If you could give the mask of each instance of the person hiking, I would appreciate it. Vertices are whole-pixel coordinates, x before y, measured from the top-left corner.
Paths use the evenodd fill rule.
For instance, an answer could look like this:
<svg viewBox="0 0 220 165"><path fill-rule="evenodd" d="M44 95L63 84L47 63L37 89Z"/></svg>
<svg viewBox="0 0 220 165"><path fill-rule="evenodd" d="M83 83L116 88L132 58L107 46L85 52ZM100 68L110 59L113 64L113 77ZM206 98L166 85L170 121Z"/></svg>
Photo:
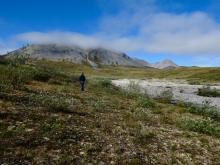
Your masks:
<svg viewBox="0 0 220 165"><path fill-rule="evenodd" d="M84 86L86 79L84 73L82 72L79 78L81 89L81 91L84 91Z"/></svg>

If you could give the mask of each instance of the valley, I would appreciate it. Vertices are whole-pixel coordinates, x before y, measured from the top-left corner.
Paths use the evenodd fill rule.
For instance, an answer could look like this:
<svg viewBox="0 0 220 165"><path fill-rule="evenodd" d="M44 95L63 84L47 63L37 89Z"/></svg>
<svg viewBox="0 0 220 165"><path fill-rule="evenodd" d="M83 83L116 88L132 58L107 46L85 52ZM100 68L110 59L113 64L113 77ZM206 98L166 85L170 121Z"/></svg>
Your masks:
<svg viewBox="0 0 220 165"><path fill-rule="evenodd" d="M13 1L1 1L0 8L0 165L220 165L220 19L219 15L220 7L220 0L100 0L59 0Z"/></svg>
<svg viewBox="0 0 220 165"><path fill-rule="evenodd" d="M154 86L159 82L171 86L162 78L177 79L176 82L199 84L219 83L220 68L177 68L173 70L160 70L152 68L141 68L117 66L101 66L96 69L88 65L75 64L71 63L45 60L33 60L24 64L1 61L0 70L0 164L101 164L205 164L215 164L220 162L219 156L220 134L220 113L218 109L210 107L200 107L193 105L186 105L181 103L171 104L169 97L153 99L139 90L136 85L131 86L131 91L124 90L112 84L111 81L115 82L119 79L139 79L143 81L149 79ZM87 78L85 91L81 93L78 78L82 70Z"/></svg>

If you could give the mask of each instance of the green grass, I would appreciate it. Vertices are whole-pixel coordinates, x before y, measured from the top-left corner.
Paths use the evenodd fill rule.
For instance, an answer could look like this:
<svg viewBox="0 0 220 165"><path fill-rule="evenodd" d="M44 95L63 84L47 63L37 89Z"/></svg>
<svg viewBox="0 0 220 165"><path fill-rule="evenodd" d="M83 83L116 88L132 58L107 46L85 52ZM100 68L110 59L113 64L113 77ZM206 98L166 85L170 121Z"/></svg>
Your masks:
<svg viewBox="0 0 220 165"><path fill-rule="evenodd" d="M199 115L206 117L208 117L214 120L219 121L220 121L220 112L217 108L208 106L201 106L203 107L199 106L193 105L188 105L185 109L186 112L188 112Z"/></svg>
<svg viewBox="0 0 220 165"><path fill-rule="evenodd" d="M137 106L139 106L145 108L151 108L152 109L157 107L157 106L156 102L148 97L139 97L137 101Z"/></svg>
<svg viewBox="0 0 220 165"><path fill-rule="evenodd" d="M42 67L56 68L58 70L64 72L68 74L78 75L83 71L87 74L85 75L96 78L101 78L106 77L114 79L121 78L137 78L141 79L154 78L169 78L186 79L190 81L188 82L197 81L194 83L198 84L205 83L211 83L220 82L220 68L211 68L189 67L190 68L183 67L177 68L173 70L160 70L152 68L140 68L124 67L120 66L116 67L110 66L101 66L101 68L95 70L90 67L91 66L85 65L79 65L66 62L54 62L43 60L45 61L35 61L34 63L39 66Z"/></svg>
<svg viewBox="0 0 220 165"><path fill-rule="evenodd" d="M197 94L200 96L213 97L220 97L220 90L214 89L209 88L211 87L202 87L204 88L200 88L199 87L198 92Z"/></svg>
<svg viewBox="0 0 220 165"><path fill-rule="evenodd" d="M156 140L157 136L155 132L151 130L149 130L139 127L136 133L135 143L143 145L147 145L153 141Z"/></svg>
<svg viewBox="0 0 220 165"><path fill-rule="evenodd" d="M155 100L148 97L145 92L141 92L136 83L129 84L130 91L124 91L112 85L110 80L117 78L161 78L165 77L174 78L186 78L191 76L196 73L207 72L201 68L181 68L171 71L160 71L156 69L146 68L139 69L122 67L104 66L95 70L86 65L78 65L65 62L39 61L33 61L27 65L22 64L12 65L8 63L0 63L0 82L1 86L0 97L0 163L15 164L19 162L23 164L98 164L171 164L175 161L186 165L186 162L200 164L207 160L212 164L219 162L219 145L220 141L219 132L219 114L217 109L204 109L196 107L187 107L169 104L169 102L160 100L161 98ZM85 91L81 93L78 78L78 77L83 70L87 78ZM208 82L209 80L205 78L197 78L203 82ZM170 99L170 94L165 92L164 97ZM218 70L218 68L208 68L208 70ZM203 143L194 143L203 139ZM214 76L210 81L217 81ZM200 132L199 136L193 132ZM206 153L209 157L203 157Z"/></svg>
<svg viewBox="0 0 220 165"><path fill-rule="evenodd" d="M50 79L54 84L54 81L59 82L64 82L69 83L76 80L73 75L72 77L62 73L63 72L60 72L55 69L45 68L43 69L39 67L33 67L26 65L13 66L9 65L0 65L0 91L5 91L9 90L18 89L22 87L23 85L28 83L29 82L34 80L44 82L48 82Z"/></svg>
<svg viewBox="0 0 220 165"><path fill-rule="evenodd" d="M45 104L48 110L52 112L65 112L63 113L67 112L71 112L69 108L69 104L60 98L54 98L47 100Z"/></svg>
<svg viewBox="0 0 220 165"><path fill-rule="evenodd" d="M104 88L108 88L112 86L111 80L107 79L104 79L99 81L99 85Z"/></svg>
<svg viewBox="0 0 220 165"><path fill-rule="evenodd" d="M193 119L186 117L184 117L177 120L178 125L183 128L192 131L209 135L214 135L212 136L220 137L220 125L219 123L215 123L211 120L205 119Z"/></svg>
<svg viewBox="0 0 220 165"><path fill-rule="evenodd" d="M26 83L27 83L31 80L32 74L31 70L25 69L27 68L22 67L16 68L18 67L2 66L0 64L0 90L3 91L11 90L20 88L20 87Z"/></svg>

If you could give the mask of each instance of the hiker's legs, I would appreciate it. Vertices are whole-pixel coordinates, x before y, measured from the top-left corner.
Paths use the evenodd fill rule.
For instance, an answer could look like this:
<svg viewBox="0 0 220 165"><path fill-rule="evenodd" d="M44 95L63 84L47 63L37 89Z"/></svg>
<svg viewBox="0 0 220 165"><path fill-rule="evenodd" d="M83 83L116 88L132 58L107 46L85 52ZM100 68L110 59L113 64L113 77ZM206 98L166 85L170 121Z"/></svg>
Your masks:
<svg viewBox="0 0 220 165"><path fill-rule="evenodd" d="M81 90L82 91L84 91L84 82L80 82Z"/></svg>
<svg viewBox="0 0 220 165"><path fill-rule="evenodd" d="M82 83L82 87L81 90L84 91L84 83Z"/></svg>

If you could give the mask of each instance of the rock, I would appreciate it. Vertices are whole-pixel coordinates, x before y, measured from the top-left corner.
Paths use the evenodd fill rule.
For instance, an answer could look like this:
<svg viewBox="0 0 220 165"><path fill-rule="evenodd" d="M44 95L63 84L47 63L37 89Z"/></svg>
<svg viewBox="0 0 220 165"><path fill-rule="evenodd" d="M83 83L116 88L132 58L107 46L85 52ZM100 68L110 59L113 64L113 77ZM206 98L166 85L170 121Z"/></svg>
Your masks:
<svg viewBox="0 0 220 165"><path fill-rule="evenodd" d="M47 137L43 137L44 140L48 141L51 140Z"/></svg>
<svg viewBox="0 0 220 165"><path fill-rule="evenodd" d="M81 155L82 155L86 154L83 152L78 153Z"/></svg>
<svg viewBox="0 0 220 165"><path fill-rule="evenodd" d="M16 127L14 126L8 126L7 130L10 131L14 129Z"/></svg>
<svg viewBox="0 0 220 165"><path fill-rule="evenodd" d="M176 103L177 105L177 100L173 99L171 99L170 103L175 105Z"/></svg>
<svg viewBox="0 0 220 165"><path fill-rule="evenodd" d="M31 132L35 129L25 129L25 132Z"/></svg>

